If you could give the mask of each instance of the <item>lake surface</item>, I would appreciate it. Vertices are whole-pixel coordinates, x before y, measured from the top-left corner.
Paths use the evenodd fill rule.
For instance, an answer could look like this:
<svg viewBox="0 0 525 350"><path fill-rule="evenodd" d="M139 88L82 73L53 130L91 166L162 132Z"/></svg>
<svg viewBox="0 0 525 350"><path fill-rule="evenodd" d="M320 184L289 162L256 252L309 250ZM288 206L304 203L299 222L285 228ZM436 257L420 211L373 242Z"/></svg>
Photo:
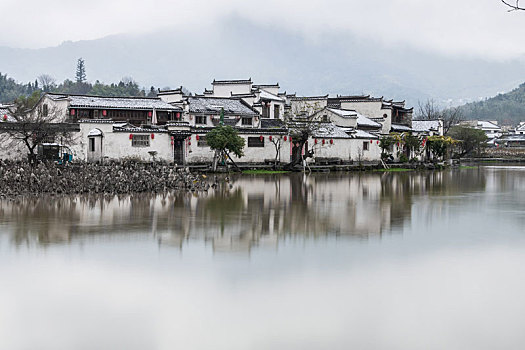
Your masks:
<svg viewBox="0 0 525 350"><path fill-rule="evenodd" d="M434 172L240 176L207 193L152 196L51 198L0 202L0 349L426 349L524 349L525 338L525 167L493 167Z"/></svg>

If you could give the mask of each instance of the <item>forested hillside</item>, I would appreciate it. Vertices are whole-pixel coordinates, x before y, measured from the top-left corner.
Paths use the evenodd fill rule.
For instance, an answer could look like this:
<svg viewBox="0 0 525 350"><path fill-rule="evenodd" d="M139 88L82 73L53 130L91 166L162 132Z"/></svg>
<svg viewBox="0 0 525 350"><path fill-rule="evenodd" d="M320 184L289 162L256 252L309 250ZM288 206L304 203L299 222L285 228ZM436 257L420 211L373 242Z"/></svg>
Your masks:
<svg viewBox="0 0 525 350"><path fill-rule="evenodd" d="M491 98L486 99L482 101L470 103L460 107L463 115L464 119L479 120L497 120L501 124L517 124L521 121L525 121L525 82L517 88L507 93L501 94Z"/></svg>
<svg viewBox="0 0 525 350"><path fill-rule="evenodd" d="M74 81L67 79L60 84L56 84L53 78L48 75L42 75L36 78L34 82L20 83L0 72L0 104L10 103L20 96L29 96L35 91L60 93L69 94L85 94L103 96L141 96L156 97L156 89L152 86L147 91L139 86L132 78L124 78L118 83L104 84L97 80L94 84L84 81L78 80Z"/></svg>

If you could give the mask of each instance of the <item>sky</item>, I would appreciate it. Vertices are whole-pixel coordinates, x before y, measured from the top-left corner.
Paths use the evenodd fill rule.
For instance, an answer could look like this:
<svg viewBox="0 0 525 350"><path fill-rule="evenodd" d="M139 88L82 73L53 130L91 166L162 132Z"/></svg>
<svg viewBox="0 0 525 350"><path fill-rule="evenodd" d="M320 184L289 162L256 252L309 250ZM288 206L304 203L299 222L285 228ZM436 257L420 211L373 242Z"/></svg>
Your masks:
<svg viewBox="0 0 525 350"><path fill-rule="evenodd" d="M55 46L65 41L92 40L115 34L139 34L156 32L167 29L196 30L213 30L213 26L224 18L242 18L257 24L294 32L308 40L322 40L323 35L339 35L350 34L364 40L372 40L387 46L406 46L442 55L480 58L501 61L525 57L525 12L508 12L500 0L441 0L437 1L409 0L267 0L263 1L237 0L94 0L87 2L64 0L1 0L0 7L2 15L2 34L0 38L0 46L24 48L38 48Z"/></svg>

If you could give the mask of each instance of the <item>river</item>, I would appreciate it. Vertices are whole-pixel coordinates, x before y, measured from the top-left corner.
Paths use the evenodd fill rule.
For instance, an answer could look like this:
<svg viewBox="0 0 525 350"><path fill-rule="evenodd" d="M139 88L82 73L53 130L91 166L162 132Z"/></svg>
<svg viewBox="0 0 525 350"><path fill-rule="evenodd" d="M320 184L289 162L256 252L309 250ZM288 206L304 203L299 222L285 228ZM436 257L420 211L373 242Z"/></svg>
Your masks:
<svg viewBox="0 0 525 350"><path fill-rule="evenodd" d="M525 167L486 166L431 172L325 174L244 175L231 177L231 181L202 194L190 193L112 197L97 196L49 198L0 201L0 349L424 349L522 349L525 342L525 281Z"/></svg>

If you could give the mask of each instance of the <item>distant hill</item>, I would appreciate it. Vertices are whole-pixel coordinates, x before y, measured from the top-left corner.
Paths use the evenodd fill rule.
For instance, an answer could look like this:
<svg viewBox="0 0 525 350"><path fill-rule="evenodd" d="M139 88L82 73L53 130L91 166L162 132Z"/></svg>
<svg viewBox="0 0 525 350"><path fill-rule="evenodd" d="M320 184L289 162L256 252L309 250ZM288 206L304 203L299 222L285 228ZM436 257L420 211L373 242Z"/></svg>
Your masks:
<svg viewBox="0 0 525 350"><path fill-rule="evenodd" d="M493 97L477 102L469 103L460 107L460 108L465 119L476 120L496 120L501 124L507 125L510 124L516 125L521 121L525 121L525 82L517 88L507 93L499 94Z"/></svg>
<svg viewBox="0 0 525 350"><path fill-rule="evenodd" d="M0 70L26 84L42 74L49 74L59 82L74 78L77 58L85 58L87 81L116 82L129 75L149 92L151 85L162 88L184 86L193 92L201 93L214 79L229 79L250 78L259 84L279 83L283 91L302 95L333 94L368 94L407 101L407 106L417 106L418 102L432 98L443 105L460 104L511 89L521 83L525 74L525 61L493 62L471 57L455 57L443 56L401 45L385 45L379 40L358 38L349 33L321 34L314 38L303 37L294 32L255 23L232 15L213 24L213 30L197 27L165 30L141 35L122 34L99 39L64 43L55 47L36 49L20 49L0 47Z"/></svg>

